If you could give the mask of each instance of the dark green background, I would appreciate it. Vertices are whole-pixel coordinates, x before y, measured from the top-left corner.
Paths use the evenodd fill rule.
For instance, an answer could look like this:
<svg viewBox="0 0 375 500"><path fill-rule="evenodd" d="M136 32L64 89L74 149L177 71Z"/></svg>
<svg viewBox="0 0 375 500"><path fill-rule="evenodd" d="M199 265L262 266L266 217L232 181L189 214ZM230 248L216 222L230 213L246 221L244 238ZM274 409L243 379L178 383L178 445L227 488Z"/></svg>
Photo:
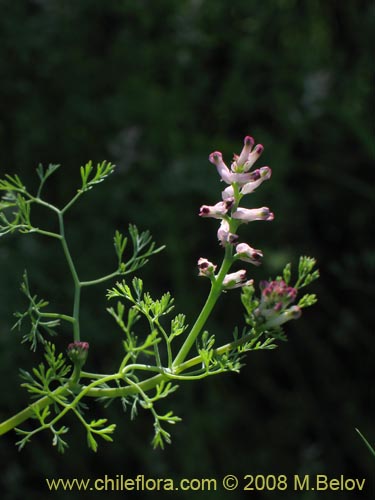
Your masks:
<svg viewBox="0 0 375 500"><path fill-rule="evenodd" d="M242 228L242 237L265 254L263 267L254 271L257 280L278 273L287 261L296 262L300 253L317 257L322 278L311 289L319 295L319 303L288 326L289 342L273 352L252 353L240 375L232 374L184 385L164 406L184 418L173 430L173 443L164 451L151 450L152 420L145 411L132 423L117 403L109 408L109 418L118 424L115 444L103 444L96 455L87 449L82 431L72 419L69 451L62 457L50 446L50 436L42 436L18 454L12 433L0 439L1 482L5 500L48 497L44 477L94 477L144 474L148 477L220 477L226 474L323 474L367 479L367 498L371 497L374 461L354 430L357 426L374 444L374 254L372 246L374 205L373 168L373 63L374 3L369 1L277 0L204 0L116 1L0 0L0 174L17 172L28 186L36 186L35 168L40 163L61 163L61 169L49 186L49 198L62 205L79 186L79 166L88 161L110 160L118 165L116 173L105 183L87 195L68 217L68 238L83 280L113 269L112 238L115 229L125 229L130 221L152 232L158 242L168 245L140 274L156 296L169 289L176 299L176 309L186 313L191 324L207 293L207 283L196 276L196 261L201 255L218 262L221 253L216 240L216 222L197 218L200 204L217 202L222 185L207 159L209 152L219 148L229 162L233 152L239 153L244 135L249 134L266 147L258 166L271 165L274 177L248 199L252 207L267 205L276 213L273 223L256 223ZM35 291L65 311L70 307L71 283L59 246L43 237L17 236L0 240L0 318L1 416L2 420L27 405L27 394L18 387L18 367L30 368L40 357L31 358L18 333L10 332L13 311L25 305L18 286L25 267ZM121 335L106 314L105 286L83 294L83 338L91 342L89 368L110 371L118 364ZM224 342L242 319L237 290L223 298L210 322L210 329ZM359 498L350 493L270 494L192 493L177 498L299 498L304 499ZM64 350L69 338L58 340L59 349ZM70 498L80 498L84 493L70 493ZM111 495L122 499L128 492Z"/></svg>

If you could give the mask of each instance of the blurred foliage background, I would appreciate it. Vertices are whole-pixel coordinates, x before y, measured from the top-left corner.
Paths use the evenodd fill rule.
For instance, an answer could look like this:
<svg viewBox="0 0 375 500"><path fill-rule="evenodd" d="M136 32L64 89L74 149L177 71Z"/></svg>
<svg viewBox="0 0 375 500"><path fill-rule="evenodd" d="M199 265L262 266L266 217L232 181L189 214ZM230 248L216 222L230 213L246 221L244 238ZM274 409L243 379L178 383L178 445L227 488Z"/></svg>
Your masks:
<svg viewBox="0 0 375 500"><path fill-rule="evenodd" d="M63 166L47 188L51 200L60 205L79 187L79 165L106 159L117 164L116 175L83 198L68 220L68 238L83 278L89 280L114 267L112 240L115 229L125 229L130 221L152 232L157 241L168 246L140 272L156 296L169 289L176 299L176 310L187 313L191 324L206 295L208 284L196 276L196 261L201 255L218 262L221 253L216 240L217 222L196 217L201 204L218 202L221 187L214 167L207 162L208 153L219 148L227 160L240 151L244 135L250 134L267 148L257 166L271 165L274 177L249 198L252 207L268 205L277 215L272 223L256 223L242 228L242 237L265 254L264 265L253 272L257 279L277 274L288 260L296 263L300 253L317 257L322 279L312 287L320 302L288 327L289 342L274 351L250 354L240 375L233 374L183 386L165 406L184 418L173 430L173 443L164 452L151 450L152 421L145 411L133 423L116 403L109 408L110 419L118 424L115 445L103 444L96 456L88 450L81 429L72 428L69 453L59 457L47 435L17 453L14 434L0 438L1 481L5 499L38 498L46 492L44 477L94 477L144 474L148 477L219 477L226 474L322 474L373 479L374 461L355 432L356 426L375 444L374 415L374 360L373 315L374 285L373 218L374 208L373 159L373 71L374 3L369 1L277 0L179 0L82 0L0 0L0 174L18 173L29 187L36 185L35 169L38 164L59 163ZM28 395L19 387L18 367L29 368L40 358L38 354L31 358L18 333L11 332L12 312L25 306L18 284L25 267L35 291L65 311L71 304L71 283L59 246L42 237L14 236L0 241L0 314L1 420L25 407ZM84 339L91 342L90 363L107 371L118 365L119 332L107 315L104 286L83 296ZM223 297L208 328L224 341L242 320L237 290ZM332 498L312 491L297 498ZM260 492L256 498L274 498L277 494ZM61 338L57 343L62 351L70 338ZM229 499L242 498L240 491L226 494ZM223 491L203 497L226 498ZM82 493L70 493L71 498L81 497Z"/></svg>

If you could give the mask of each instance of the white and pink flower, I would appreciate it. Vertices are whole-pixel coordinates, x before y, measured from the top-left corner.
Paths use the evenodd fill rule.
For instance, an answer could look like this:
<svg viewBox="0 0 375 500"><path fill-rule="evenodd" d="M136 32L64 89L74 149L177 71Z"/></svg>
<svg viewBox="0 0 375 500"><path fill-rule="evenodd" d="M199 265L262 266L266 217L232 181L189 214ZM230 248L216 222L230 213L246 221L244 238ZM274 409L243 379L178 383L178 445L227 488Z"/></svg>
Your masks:
<svg viewBox="0 0 375 500"><path fill-rule="evenodd" d="M267 206L262 208L250 209L244 208L238 207L232 215L233 218L240 220L246 223L258 220L272 221L274 219L274 215Z"/></svg>
<svg viewBox="0 0 375 500"><path fill-rule="evenodd" d="M255 249L249 245L245 243L241 243L236 246L236 253L234 257L257 266L259 266L263 257L263 254L261 250Z"/></svg>
<svg viewBox="0 0 375 500"><path fill-rule="evenodd" d="M228 244L235 244L238 240L238 235L230 232L230 226L228 221L224 219L223 219L218 230L217 235L219 241L222 246L224 247Z"/></svg>
<svg viewBox="0 0 375 500"><path fill-rule="evenodd" d="M253 280L247 280L247 277L246 270L239 270L239 271L232 273L227 274L224 278L222 285L224 289L231 289L240 287L244 286L248 286L253 284Z"/></svg>
<svg viewBox="0 0 375 500"><path fill-rule="evenodd" d="M246 136L244 139L244 146L239 156L234 154L234 160L231 165L232 172L246 172L250 170L250 169L263 152L264 148L261 144L256 145L254 149L252 149L255 143L254 139L250 136Z"/></svg>
<svg viewBox="0 0 375 500"><path fill-rule="evenodd" d="M204 217L208 217L212 218L221 219L226 215L228 211L233 205L234 199L229 198L224 201L219 202L212 206L206 205L202 205L200 208L199 216Z"/></svg>
<svg viewBox="0 0 375 500"><path fill-rule="evenodd" d="M213 277L215 271L217 267L216 265L209 261L205 258L199 258L198 262L199 276Z"/></svg>

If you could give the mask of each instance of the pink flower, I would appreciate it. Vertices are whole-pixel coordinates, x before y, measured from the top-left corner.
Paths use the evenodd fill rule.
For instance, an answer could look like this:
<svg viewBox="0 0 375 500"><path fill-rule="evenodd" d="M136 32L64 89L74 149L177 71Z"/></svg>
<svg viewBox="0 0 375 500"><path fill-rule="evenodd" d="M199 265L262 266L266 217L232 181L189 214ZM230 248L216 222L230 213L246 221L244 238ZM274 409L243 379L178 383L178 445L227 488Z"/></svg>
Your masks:
<svg viewBox="0 0 375 500"><path fill-rule="evenodd" d="M244 146L239 156L234 154L234 160L231 166L232 172L248 172L255 162L263 152L264 148L260 143L252 150L254 143L254 139L250 136L246 136L244 140Z"/></svg>
<svg viewBox="0 0 375 500"><path fill-rule="evenodd" d="M244 170L245 172L249 170L257 160L263 152L264 150L264 146L260 144L259 143L249 155L247 160L244 165Z"/></svg>
<svg viewBox="0 0 375 500"><path fill-rule="evenodd" d="M230 185L222 191L222 198L224 201L231 198L234 198L234 190L232 186Z"/></svg>
<svg viewBox="0 0 375 500"><path fill-rule="evenodd" d="M268 180L271 176L272 171L271 170L268 166L264 166L259 169L254 171L253 173L257 172L260 176L258 178L248 182L248 183L244 184L241 190L241 194L244 195L251 193L261 184L266 180Z"/></svg>
<svg viewBox="0 0 375 500"><path fill-rule="evenodd" d="M248 286L252 284L253 284L253 280L247 280L246 271L247 270L239 270L239 271L232 273L228 274L225 276L222 284L224 289L231 289L244 286Z"/></svg>
<svg viewBox="0 0 375 500"><path fill-rule="evenodd" d="M230 232L230 226L227 220L223 219L217 233L217 236L220 243L223 247L227 245L228 244L233 244L237 242L238 240L238 235L235 234Z"/></svg>
<svg viewBox="0 0 375 500"><path fill-rule="evenodd" d="M209 155L209 161L215 165L219 174L223 181L227 183L227 184L231 184L232 182L231 177L231 173L226 164L224 163L221 152L215 151Z"/></svg>
<svg viewBox="0 0 375 500"><path fill-rule="evenodd" d="M235 257L236 257L243 261L248 262L257 266L261 265L261 259L263 258L263 254L262 251L253 248L247 244L245 243L241 243L236 246L236 252Z"/></svg>
<svg viewBox="0 0 375 500"><path fill-rule="evenodd" d="M235 159L231 166L231 171L223 161L222 152L216 151L209 155L209 161L215 165L222 180L228 184L236 183L242 186L247 183L255 181L259 179L259 173L255 174L254 172L250 173L248 171L258 158L263 150L263 146L258 144L252 152L251 150L254 140L249 136L245 136L244 147L240 155L241 156L234 155Z"/></svg>
<svg viewBox="0 0 375 500"><path fill-rule="evenodd" d="M228 210L232 207L234 199L229 198L224 201L219 202L213 206L202 205L200 209L199 216L204 217L209 217L219 219L223 218L227 214Z"/></svg>
<svg viewBox="0 0 375 500"><path fill-rule="evenodd" d="M239 156L235 155L235 162L236 166L243 166L246 161L247 161L250 154L253 146L255 142L252 136L246 136L244 139L244 146Z"/></svg>
<svg viewBox="0 0 375 500"><path fill-rule="evenodd" d="M240 186L242 186L250 182L252 182L257 181L260 177L260 171L256 170L252 172L240 173L233 173L230 175L230 179L232 183L236 183Z"/></svg>
<svg viewBox="0 0 375 500"><path fill-rule="evenodd" d="M248 209L239 207L232 215L233 218L241 220L246 223L257 220L263 220L270 221L274 219L274 214L270 211L268 207L264 207L256 209Z"/></svg>
<svg viewBox="0 0 375 500"><path fill-rule="evenodd" d="M217 267L217 266L212 263L205 258L200 258L198 261L199 276L203 276L212 277Z"/></svg>

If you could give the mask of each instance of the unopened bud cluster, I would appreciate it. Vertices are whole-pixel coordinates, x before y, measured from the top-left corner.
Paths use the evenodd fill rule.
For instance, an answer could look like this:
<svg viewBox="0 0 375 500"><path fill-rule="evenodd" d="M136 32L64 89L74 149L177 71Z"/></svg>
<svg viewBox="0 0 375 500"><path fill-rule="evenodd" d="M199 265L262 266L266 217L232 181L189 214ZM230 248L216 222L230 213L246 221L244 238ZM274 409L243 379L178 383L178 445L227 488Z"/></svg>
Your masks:
<svg viewBox="0 0 375 500"><path fill-rule="evenodd" d="M266 322L268 327L274 327L279 326L290 320L299 318L301 314L301 308L295 305L288 307L295 301L297 294L297 289L287 285L283 280L275 280L273 281L261 281L259 285L261 290L261 299L258 308L254 311L256 316Z"/></svg>
<svg viewBox="0 0 375 500"><path fill-rule="evenodd" d="M89 342L78 341L69 344L67 348L67 353L69 358L74 364L82 367L85 363L88 355L89 346Z"/></svg>

